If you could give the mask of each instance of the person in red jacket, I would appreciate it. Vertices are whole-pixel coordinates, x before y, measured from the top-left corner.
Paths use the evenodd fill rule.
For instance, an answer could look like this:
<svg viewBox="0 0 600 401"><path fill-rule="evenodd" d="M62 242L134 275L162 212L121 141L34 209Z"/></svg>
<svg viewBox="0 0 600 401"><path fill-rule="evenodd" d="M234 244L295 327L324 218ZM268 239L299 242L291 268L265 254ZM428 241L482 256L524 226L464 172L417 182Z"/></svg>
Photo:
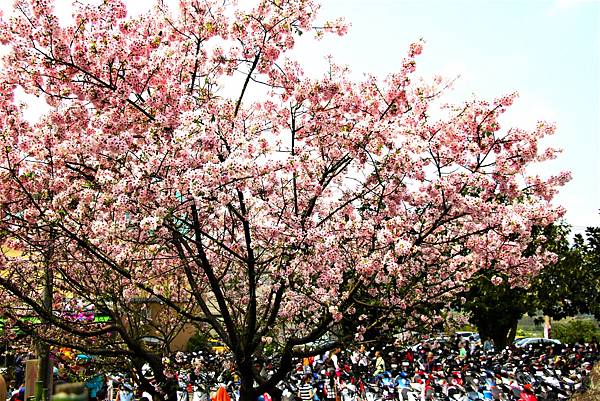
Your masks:
<svg viewBox="0 0 600 401"><path fill-rule="evenodd" d="M522 392L521 390L519 401L537 401L537 398L533 392L530 384L524 384Z"/></svg>

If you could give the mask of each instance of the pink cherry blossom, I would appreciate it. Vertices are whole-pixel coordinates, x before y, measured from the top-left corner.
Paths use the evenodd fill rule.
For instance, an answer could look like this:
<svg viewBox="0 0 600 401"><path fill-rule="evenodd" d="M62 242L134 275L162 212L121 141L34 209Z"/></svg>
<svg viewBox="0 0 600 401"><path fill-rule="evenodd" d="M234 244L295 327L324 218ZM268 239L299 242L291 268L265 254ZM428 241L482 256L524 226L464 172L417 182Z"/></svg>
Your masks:
<svg viewBox="0 0 600 401"><path fill-rule="evenodd" d="M0 197L5 248L21 251L19 256L4 251L0 257L0 280L4 311L38 290L42 265L54 272L57 289L56 308L64 308L73 292L94 305L110 309L106 296L117 297L124 309L132 299L157 298L165 307L164 328L189 323L212 329L229 346L239 363L251 360L268 338L288 365L296 345L312 342L345 318L356 323L358 339L364 334L365 316L356 316L357 303L376 304L407 320L405 329L441 319L416 311L427 304L447 305L480 269L494 269L516 286L536 274L553 256L542 251L525 256L533 225L549 225L565 212L551 202L560 187L570 179L567 172L547 179L527 174L528 165L556 157L556 151L542 149L541 140L554 132L554 125L542 122L532 131L505 126L502 116L516 99L515 93L491 101L471 99L461 104L438 106L449 83L438 77L428 83L417 77L417 57L424 49L421 41L410 46L399 70L383 78L352 79L349 69L330 60L321 78L308 78L290 52L305 32L345 34L348 25L341 21L319 23L316 4L309 0L256 1L225 9L221 0L182 0L177 14L161 3L141 17L128 17L123 1L105 0L99 6L77 3L72 26L61 26L53 15L52 1L22 1L12 18L1 17L0 38L8 48L0 69L0 122L1 126ZM16 89L41 97L51 108L37 123L28 123L15 97ZM52 332L59 336L78 327L67 315L60 315ZM255 377L243 365L240 369L245 401ZM282 369L252 391L265 392L286 374ZM89 345L85 336L72 335L68 340Z"/></svg>

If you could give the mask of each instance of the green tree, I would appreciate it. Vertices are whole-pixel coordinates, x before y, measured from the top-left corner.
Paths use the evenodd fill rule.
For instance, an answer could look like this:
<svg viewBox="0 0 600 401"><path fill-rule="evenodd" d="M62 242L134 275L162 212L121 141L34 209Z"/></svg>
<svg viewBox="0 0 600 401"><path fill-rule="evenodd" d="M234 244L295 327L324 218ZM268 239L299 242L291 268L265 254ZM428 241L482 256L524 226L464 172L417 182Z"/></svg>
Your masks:
<svg viewBox="0 0 600 401"><path fill-rule="evenodd" d="M492 339L498 348L503 348L513 340L516 334L517 322L524 314L533 310L530 297L526 288L511 288L505 279L501 284L496 285L491 282L491 274L487 273L477 278L463 296L466 300L463 309L471 314L470 322L475 325L482 339Z"/></svg>
<svg viewBox="0 0 600 401"><path fill-rule="evenodd" d="M581 298L578 298L571 302L578 302L581 306L582 313L589 313L594 315L596 319L600 319L600 227L587 227L585 239L581 234L575 235L575 248L582 254L582 267L578 279L584 288L581 294Z"/></svg>
<svg viewBox="0 0 600 401"><path fill-rule="evenodd" d="M468 290L463 294L466 301L462 308L471 314L471 321L477 328L482 338L492 338L498 347L503 347L514 340L518 320L526 314L533 315L540 310L546 315L558 319L583 313L593 313L599 317L600 259L600 228L590 228L586 229L586 239L577 234L573 245L568 244L569 228L563 224L534 229L532 242L527 252L532 252L536 247L541 246L557 255L557 261L545 267L528 287L511 287L505 278L498 286L492 283L493 272L487 272L473 280Z"/></svg>

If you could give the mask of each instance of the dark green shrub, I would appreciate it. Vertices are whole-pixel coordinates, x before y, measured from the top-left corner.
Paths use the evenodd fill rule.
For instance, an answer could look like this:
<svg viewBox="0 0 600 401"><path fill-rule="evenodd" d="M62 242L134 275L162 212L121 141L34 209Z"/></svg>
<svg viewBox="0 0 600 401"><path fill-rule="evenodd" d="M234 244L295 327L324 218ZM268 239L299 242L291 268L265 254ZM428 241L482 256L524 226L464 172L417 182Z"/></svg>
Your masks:
<svg viewBox="0 0 600 401"><path fill-rule="evenodd" d="M600 330L596 321L588 318L574 318L572 319L567 319L557 322L552 325L552 337L557 339L564 343L574 343L582 340L588 342L595 338L600 340Z"/></svg>

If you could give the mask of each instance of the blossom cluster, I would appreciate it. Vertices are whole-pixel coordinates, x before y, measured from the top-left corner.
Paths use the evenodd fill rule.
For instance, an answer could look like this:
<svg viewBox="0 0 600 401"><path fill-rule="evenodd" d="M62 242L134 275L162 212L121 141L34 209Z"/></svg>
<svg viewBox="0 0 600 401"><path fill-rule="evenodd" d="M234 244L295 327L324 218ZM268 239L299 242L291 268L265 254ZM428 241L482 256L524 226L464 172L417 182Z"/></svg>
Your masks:
<svg viewBox="0 0 600 401"><path fill-rule="evenodd" d="M313 30L318 6L309 0L260 1L253 9L225 10L221 1L182 0L177 15L162 4L141 17L129 18L122 0L105 0L100 6L78 5L71 26L60 26L49 1L21 1L14 16L0 23L0 37L10 49L0 69L0 125L1 129L0 190L6 245L55 268L64 292L86 290L92 304L117 291L122 298L157 297L186 319L208 320L227 342L247 341L250 349L263 341L285 343L349 318L357 322L357 336L366 331L355 305L360 297L419 322L434 322L437 318L417 312L427 302L448 303L480 269L494 269L520 284L539 271L553 256L542 251L525 254L533 225L549 225L564 213L550 202L559 187L568 180L568 173L546 179L527 175L527 165L554 157L555 151L540 150L540 140L554 131L552 124L540 123L534 131L502 127L501 117L515 99L515 93L492 101L473 100L436 112L436 103L446 84L439 79L427 84L414 75L423 42L411 44L400 70L381 80L369 75L361 80L351 80L349 70L332 62L322 78L305 77L299 62L287 57L302 32ZM14 97L17 88L43 98L52 109L36 123L28 123ZM4 253L0 267L29 283L32 264ZM239 90L231 97L218 89L237 81L231 76L242 77ZM343 34L346 29L342 21L324 24L325 30ZM269 88L264 98L250 99L248 87Z"/></svg>

